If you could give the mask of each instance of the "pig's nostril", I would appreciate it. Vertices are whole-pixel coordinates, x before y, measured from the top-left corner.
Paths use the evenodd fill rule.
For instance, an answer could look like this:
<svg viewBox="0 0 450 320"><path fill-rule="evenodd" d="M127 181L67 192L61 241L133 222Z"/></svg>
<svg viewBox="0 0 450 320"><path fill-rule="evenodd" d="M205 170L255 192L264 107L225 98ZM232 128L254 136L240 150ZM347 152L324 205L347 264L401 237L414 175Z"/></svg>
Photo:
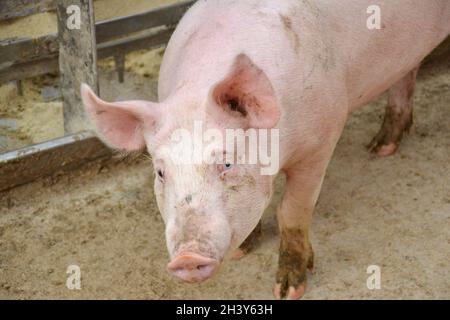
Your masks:
<svg viewBox="0 0 450 320"><path fill-rule="evenodd" d="M168 270L174 275L178 278L184 281L189 282L198 282L203 281L209 278L214 272L217 268L218 264L217 260L201 256L197 254L190 254L177 257L168 265Z"/></svg>
<svg viewBox="0 0 450 320"><path fill-rule="evenodd" d="M199 270L201 270L209 266L207 265L198 265L197 268Z"/></svg>

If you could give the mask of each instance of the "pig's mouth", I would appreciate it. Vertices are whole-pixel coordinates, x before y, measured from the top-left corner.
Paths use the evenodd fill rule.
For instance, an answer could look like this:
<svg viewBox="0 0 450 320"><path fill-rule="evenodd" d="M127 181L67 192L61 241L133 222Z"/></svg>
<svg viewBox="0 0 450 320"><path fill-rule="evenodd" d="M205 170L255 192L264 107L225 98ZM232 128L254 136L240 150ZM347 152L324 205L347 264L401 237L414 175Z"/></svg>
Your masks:
<svg viewBox="0 0 450 320"><path fill-rule="evenodd" d="M201 255L195 253L191 253L187 252L180 255L173 259L168 265L168 271L172 274L177 278L185 282L190 283L195 283L202 282L208 279L218 270L220 263L218 260L211 258L205 257Z"/></svg>

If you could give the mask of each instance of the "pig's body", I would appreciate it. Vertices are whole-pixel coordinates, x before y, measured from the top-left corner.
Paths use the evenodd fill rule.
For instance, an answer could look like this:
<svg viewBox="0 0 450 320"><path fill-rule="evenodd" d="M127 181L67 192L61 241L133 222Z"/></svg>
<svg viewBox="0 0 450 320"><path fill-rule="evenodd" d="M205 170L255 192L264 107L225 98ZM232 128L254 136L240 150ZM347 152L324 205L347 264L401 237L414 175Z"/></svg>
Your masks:
<svg viewBox="0 0 450 320"><path fill-rule="evenodd" d="M241 249L246 250L255 234L254 230L271 196L274 176L261 176L254 166L239 166L181 165L173 162L170 136L176 129L190 127L194 121L203 120L206 126L223 131L228 128L280 128L280 169L287 174L286 193L277 212L281 235L280 254L275 291L277 297L297 298L303 295L306 283L306 271L313 268L313 253L309 240L309 227L326 169L349 113L390 88L389 104L383 127L370 146L382 156L395 152L404 130L408 129L412 120L412 95L418 67L423 58L450 33L450 2L446 0L381 0L377 2L381 9L381 30L368 30L366 22L369 17L367 9L373 2L369 0L346 1L324 0L208 0L197 2L180 22L167 48L160 74L159 104L139 101L108 103L100 100L86 87L81 88L84 103L102 138L113 147L130 150L146 147L152 155L156 172L155 191L166 225L167 244L172 261L168 267L177 277L189 282L202 281L211 276L226 255L242 243ZM214 156L225 154L230 150L218 149Z"/></svg>
<svg viewBox="0 0 450 320"><path fill-rule="evenodd" d="M206 106L201 103L213 84L226 75L236 56L241 53L247 54L255 64L264 70L274 87L282 109L282 115L278 126L286 138L281 139L282 156L285 162L305 155L300 148L309 148L317 134L322 132L334 141L341 134L337 131L334 139L328 135L329 128L341 128L349 112L366 103L389 88L417 66L450 32L450 2L445 0L434 1L386 0L376 2L381 8L382 30L370 30L366 27L367 9L374 2L369 0L347 1L323 0L314 1L278 0L210 0L198 1L180 23L167 48L160 74L159 96L161 101L172 95L177 95L177 90L183 90L183 99L191 95L197 106Z"/></svg>

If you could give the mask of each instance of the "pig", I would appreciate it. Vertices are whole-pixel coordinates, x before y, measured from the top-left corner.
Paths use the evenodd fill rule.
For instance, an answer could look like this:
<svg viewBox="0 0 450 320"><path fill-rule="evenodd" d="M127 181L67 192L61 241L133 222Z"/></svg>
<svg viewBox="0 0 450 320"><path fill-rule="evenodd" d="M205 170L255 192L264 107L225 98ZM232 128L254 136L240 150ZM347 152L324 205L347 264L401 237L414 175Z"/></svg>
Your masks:
<svg viewBox="0 0 450 320"><path fill-rule="evenodd" d="M450 2L446 0L378 0L381 22L379 28L368 28L372 0L238 0L205 0L196 2L182 18L166 48L160 71L158 94L160 102L138 101L104 102L86 85L82 85L81 92L86 111L93 123L100 138L112 148L131 151L145 149L152 155L155 178L154 188L159 209L166 224L165 234L170 258L168 269L174 276L186 282L201 282L211 277L228 258L248 253L261 232L260 219L271 198L276 174L261 175L261 164L239 164L224 162L223 156L234 152L215 144L211 146L211 163L184 164L177 160L172 133L181 128L192 128L193 122L200 121L208 128L222 132L229 128L239 129L279 130L279 164L276 171L286 174L285 193L277 211L280 234L278 269L273 292L276 298L299 299L305 294L307 271L314 268L314 255L309 236L312 216L326 171L349 114L389 89L389 101L382 127L368 147L380 156L389 156L397 150L403 135L412 125L412 101L417 72L421 62L450 32Z"/></svg>

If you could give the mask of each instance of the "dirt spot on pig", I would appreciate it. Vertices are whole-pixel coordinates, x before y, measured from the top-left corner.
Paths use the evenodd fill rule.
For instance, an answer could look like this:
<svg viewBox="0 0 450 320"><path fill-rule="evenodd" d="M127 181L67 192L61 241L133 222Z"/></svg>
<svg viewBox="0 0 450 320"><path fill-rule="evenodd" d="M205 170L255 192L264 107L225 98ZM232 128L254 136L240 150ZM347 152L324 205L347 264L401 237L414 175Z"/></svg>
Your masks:
<svg viewBox="0 0 450 320"><path fill-rule="evenodd" d="M300 42L298 34L295 31L293 27L292 20L289 16L281 14L280 13L280 18L283 25L284 30L287 35L291 40L294 50L298 55L299 52Z"/></svg>
<svg viewBox="0 0 450 320"><path fill-rule="evenodd" d="M214 256L214 237L210 231L201 231L200 226L208 220L206 213L205 213L191 209L189 209L184 212L179 213L176 218L175 223L177 230L172 236L172 243L174 243L174 252L178 252L181 247L186 251L200 252L204 255L213 258Z"/></svg>
<svg viewBox="0 0 450 320"><path fill-rule="evenodd" d="M197 37L199 31L198 30L194 30L189 36L185 42L183 46L185 49L189 47L192 42L195 38L196 37Z"/></svg>

